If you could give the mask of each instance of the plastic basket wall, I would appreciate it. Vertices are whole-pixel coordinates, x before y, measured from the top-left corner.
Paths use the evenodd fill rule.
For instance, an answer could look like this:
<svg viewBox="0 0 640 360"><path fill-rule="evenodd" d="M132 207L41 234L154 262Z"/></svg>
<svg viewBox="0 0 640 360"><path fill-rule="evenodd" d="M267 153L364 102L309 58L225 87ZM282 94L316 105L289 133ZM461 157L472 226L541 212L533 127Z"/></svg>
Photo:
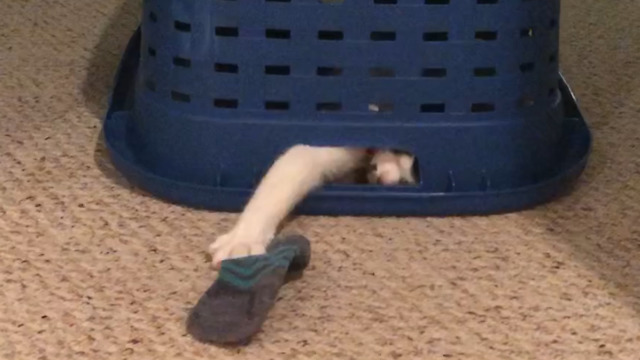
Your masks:
<svg viewBox="0 0 640 360"><path fill-rule="evenodd" d="M421 180L417 186L388 187L363 185L329 186L315 193L297 209L302 213L408 215L479 214L517 210L550 200L569 186L584 169L590 144L589 132L558 69L559 0L348 0L324 4L316 0L146 0L141 27L128 46L119 72L105 126L107 142L117 167L133 182L164 199L193 206L235 211L241 209L257 182L279 153L294 144L377 147L408 150L417 156Z"/></svg>

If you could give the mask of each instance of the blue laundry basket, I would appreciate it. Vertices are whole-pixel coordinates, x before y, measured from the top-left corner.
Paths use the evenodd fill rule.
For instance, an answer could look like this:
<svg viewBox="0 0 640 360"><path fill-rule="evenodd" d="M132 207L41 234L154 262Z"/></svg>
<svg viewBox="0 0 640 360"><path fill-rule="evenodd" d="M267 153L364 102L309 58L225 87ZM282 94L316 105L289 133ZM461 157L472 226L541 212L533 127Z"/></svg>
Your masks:
<svg viewBox="0 0 640 360"><path fill-rule="evenodd" d="M107 145L116 167L134 184L170 202L223 211L240 211L262 175L281 152L295 144L393 148L412 152L418 158L420 181L416 186L330 185L315 192L297 208L298 213L365 215L456 215L497 213L519 210L545 202L569 190L586 165L590 147L590 134L572 93L558 70L559 0L332 0L328 3L317 0L145 0L141 26L130 41L118 71L104 127Z"/></svg>

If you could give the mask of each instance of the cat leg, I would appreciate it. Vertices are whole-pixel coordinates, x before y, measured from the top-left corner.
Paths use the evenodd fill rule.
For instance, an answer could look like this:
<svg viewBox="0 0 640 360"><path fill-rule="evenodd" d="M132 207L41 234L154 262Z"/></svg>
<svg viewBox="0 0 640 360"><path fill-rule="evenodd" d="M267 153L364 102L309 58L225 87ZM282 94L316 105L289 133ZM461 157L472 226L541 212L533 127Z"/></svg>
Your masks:
<svg viewBox="0 0 640 360"><path fill-rule="evenodd" d="M325 183L354 170L365 157L365 150L339 147L317 147L302 145L296 145L288 150L275 161L256 189L231 231L217 238L208 248L212 256L212 265L218 268L222 260L232 258L262 254L275 234L280 223L307 194Z"/></svg>

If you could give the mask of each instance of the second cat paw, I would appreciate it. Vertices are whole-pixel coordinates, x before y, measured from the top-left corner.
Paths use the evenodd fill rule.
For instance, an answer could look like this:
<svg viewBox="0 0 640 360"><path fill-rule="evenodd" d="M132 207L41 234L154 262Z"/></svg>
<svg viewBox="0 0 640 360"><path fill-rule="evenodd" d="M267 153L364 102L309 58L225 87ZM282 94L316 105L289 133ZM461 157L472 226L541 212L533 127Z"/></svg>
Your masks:
<svg viewBox="0 0 640 360"><path fill-rule="evenodd" d="M371 160L371 168L368 174L368 181L371 183L376 183L384 185L394 185L404 183L412 184L416 182L413 172L414 157L410 155L402 153L398 153L390 151L378 151Z"/></svg>

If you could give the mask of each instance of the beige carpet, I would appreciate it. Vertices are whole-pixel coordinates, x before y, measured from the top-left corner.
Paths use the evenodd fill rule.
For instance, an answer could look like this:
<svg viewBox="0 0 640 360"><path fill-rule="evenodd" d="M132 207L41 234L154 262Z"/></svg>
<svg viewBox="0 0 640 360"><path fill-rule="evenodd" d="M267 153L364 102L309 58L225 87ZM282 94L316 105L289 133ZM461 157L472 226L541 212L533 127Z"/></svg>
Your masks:
<svg viewBox="0 0 640 360"><path fill-rule="evenodd" d="M434 219L298 218L289 227L309 235L314 241L313 263L302 280L286 286L263 331L251 346L240 349L223 349L196 343L184 331L185 312L214 278L205 261L204 249L213 236L229 228L235 215L196 211L167 204L133 191L110 165L99 137L106 94L122 48L136 25L139 8L138 0L3 0L0 27L0 359L445 359L638 359L640 351L640 101L640 0L564 0L562 26L562 66L580 100L595 136L592 160L575 193L550 205L517 214L490 217Z"/></svg>

